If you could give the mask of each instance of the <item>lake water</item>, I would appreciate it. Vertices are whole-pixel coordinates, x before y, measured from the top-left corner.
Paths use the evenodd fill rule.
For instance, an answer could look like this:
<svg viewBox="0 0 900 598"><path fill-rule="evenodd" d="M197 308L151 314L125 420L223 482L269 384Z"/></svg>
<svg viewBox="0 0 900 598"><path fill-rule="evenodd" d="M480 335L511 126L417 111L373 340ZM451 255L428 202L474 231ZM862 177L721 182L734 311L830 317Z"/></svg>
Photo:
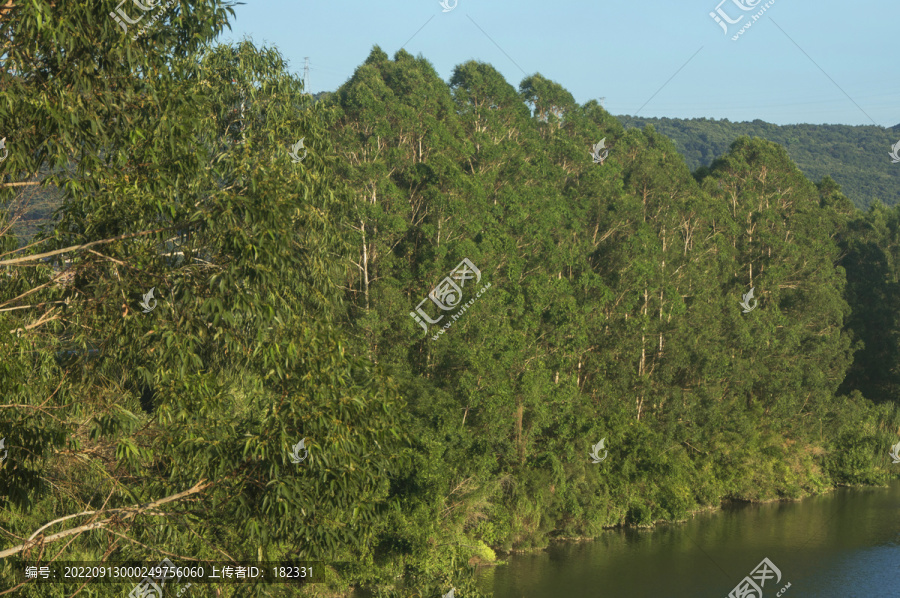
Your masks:
<svg viewBox="0 0 900 598"><path fill-rule="evenodd" d="M594 541L581 543L554 543L545 552L507 557L508 565L481 569L478 579L481 590L494 592L494 598L727 598L730 592L767 557L782 575L764 582L762 597L805 598L900 598L900 482L892 482L889 488L840 489L828 495L791 502L734 506L718 512L699 515L685 523L648 530L610 530ZM758 598L754 592L744 598Z"/></svg>

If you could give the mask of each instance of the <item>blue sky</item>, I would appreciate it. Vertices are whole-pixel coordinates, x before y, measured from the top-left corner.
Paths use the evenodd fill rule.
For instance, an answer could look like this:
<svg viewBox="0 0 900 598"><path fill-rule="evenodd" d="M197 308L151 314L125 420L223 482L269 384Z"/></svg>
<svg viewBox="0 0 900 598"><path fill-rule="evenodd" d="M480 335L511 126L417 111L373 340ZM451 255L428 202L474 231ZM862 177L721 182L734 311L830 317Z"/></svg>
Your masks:
<svg viewBox="0 0 900 598"><path fill-rule="evenodd" d="M894 126L900 122L900 46L896 27L900 20L900 1L870 0L803 2L796 0L726 0L721 9L732 21L744 16L725 33L710 15L722 0L556 0L458 0L455 9L444 13L438 0L245 0L247 5L235 7L236 17L219 41L230 42L246 37L278 48L296 74L302 74L305 56L310 58L310 92L333 91L346 81L377 44L391 57L401 48L426 58L446 82L456 65L472 59L490 63L516 88L526 74L538 72L568 89L579 103L605 97L604 106L613 114L681 118L727 118L735 122L758 119L778 124L811 123ZM731 37L769 2L771 6L734 42ZM735 3L759 4L744 12Z"/></svg>

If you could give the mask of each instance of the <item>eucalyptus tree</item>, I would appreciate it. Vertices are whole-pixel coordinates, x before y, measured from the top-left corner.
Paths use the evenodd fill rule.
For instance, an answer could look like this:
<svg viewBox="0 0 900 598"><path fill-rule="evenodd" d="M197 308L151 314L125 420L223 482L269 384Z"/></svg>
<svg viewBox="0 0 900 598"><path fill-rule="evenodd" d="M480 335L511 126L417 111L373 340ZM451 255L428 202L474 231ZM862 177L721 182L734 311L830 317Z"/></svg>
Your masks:
<svg viewBox="0 0 900 598"><path fill-rule="evenodd" d="M603 213L592 261L613 297L603 308L605 315L602 323L605 339L590 360L589 371L606 371L607 380L593 378L589 387L610 393L632 397L631 415L637 421L663 407L672 397L669 390L692 366L686 345L698 321L688 309L686 300L698 307L704 304L709 280L704 280L704 262L710 258L707 244L709 223L704 214L703 198L672 143L649 128L643 132L628 130L616 146L616 161L622 165L623 190L618 196L613 196Z"/></svg>
<svg viewBox="0 0 900 598"><path fill-rule="evenodd" d="M781 147L761 139L739 138L729 153L715 162L701 181L704 191L717 202L717 251L724 256L718 276L721 296L720 341L708 354L709 361L723 372L707 409L699 414L704 438L713 445L721 445L722 476L737 496L760 497L759 488L770 488L780 479L781 491L795 496L801 486L777 473L777 467L757 465L757 461L791 461L794 472L813 467L793 452L786 451L784 445L804 441L824 442L819 421L831 426L836 420L836 393L852 359L851 338L843 328L850 309L844 297L845 279L836 237L845 216L833 198L823 198L813 184L800 173ZM756 301L740 302L752 287ZM739 450L734 449L739 439L747 445Z"/></svg>
<svg viewBox="0 0 900 598"><path fill-rule="evenodd" d="M747 318L737 330L750 330L735 337L738 361L750 366L740 380L740 393L746 397L748 408L759 400L767 413L786 415L835 391L843 378L850 361L850 338L841 331L849 309L843 297L845 276L835 265L840 253L829 227L835 220L830 208L821 208L818 190L799 171L780 146L758 139L742 138L735 142L730 152L714 164L711 175L722 185L710 186L711 192L725 201L736 228L730 242L734 251L733 297L755 287L761 310ZM795 356L789 364L784 357L789 354Z"/></svg>
<svg viewBox="0 0 900 598"><path fill-rule="evenodd" d="M220 31L230 10L228 2L197 2L188 13L179 6L162 13L162 19L135 42L128 40L102 4L49 1L22 2L13 0L0 5L0 88L3 92L0 113L8 154L0 167L7 178L0 185L0 205L6 205L18 190L41 183L30 179L49 170L43 182L77 194L87 178L105 166L106 159L139 140L134 124L165 112L152 109L149 91L161 80L171 81L176 75L169 65L172 56L183 56L197 50ZM26 511L54 491L84 493L86 487L75 490L46 473L57 468L59 459L71 460L64 449L70 442L72 428L62 410L70 406L68 390L72 384L57 368L54 357L66 337L59 328L71 302L62 283L75 272L86 275L71 256L77 252L57 244L52 233L28 247L17 251L8 246L0 257L6 275L0 281L0 320L4 399L2 422L7 446L12 447L10 460L3 462L7 475L0 476L1 492L15 508ZM112 241L95 230L88 248L79 243L80 254L93 256ZM55 273L45 262L48 257L70 264L67 272ZM24 528L33 522L19 514L14 519L22 538L31 536ZM76 325L92 326L83 320Z"/></svg>
<svg viewBox="0 0 900 598"><path fill-rule="evenodd" d="M397 397L372 364L351 355L335 324L347 246L342 234L347 195L332 174L326 112L313 106L276 52L242 44L236 48L186 49L183 39L211 38L219 28L206 8L176 13L135 42L85 7L60 8L34 2L2 22L22 44L32 27L35 46L52 36L52 26L74 37L69 44L90 49L73 55L79 59L119 56L113 75L130 65L137 74L116 82L95 75L74 80L83 96L98 98L88 106L77 92L58 100L39 100L47 83L36 75L15 80L24 98L33 83L32 101L51 118L21 126L56 135L51 156L64 160L70 153L80 159L74 174L61 181L67 196L56 227L32 247L0 261L21 271L43 269L43 279L25 293L4 288L3 301L18 308L27 297L36 321L4 315L2 324L19 325L22 334L0 344L14 359L2 371L12 459L3 466L18 473L0 481L18 512L2 526L23 539L52 519L46 533L2 552L6 558L79 533L80 539L60 555L101 556L112 536L120 539L106 555L156 560L161 552L181 558L278 558L285 555L366 562L382 518L390 473L397 454ZM99 350L99 358L60 368L52 358L62 343ZM41 258L63 256L76 276L66 285L53 284ZM241 144L234 144L229 110L242 91L247 97ZM20 143L19 169L38 166L40 132ZM156 388L154 400L144 411L127 387L135 378ZM310 152L297 164L288 159L288 148L303 137ZM299 466L290 462L291 447L304 440L310 457ZM166 505L165 515L130 505L154 501ZM49 478L60 496L53 500L50 486L26 482ZM31 68L20 61L36 54L24 48L16 72ZM52 301L62 301L55 312L46 311Z"/></svg>
<svg viewBox="0 0 900 598"><path fill-rule="evenodd" d="M858 351L841 388L848 392L859 389L866 398L879 403L895 400L900 389L900 324L895 306L900 298L900 217L897 207L887 208L879 202L874 202L866 213L858 213L846 223L839 241L843 253L840 262L847 275L846 297L853 310L845 323L857 342ZM819 188L824 200L834 195L847 201L833 186Z"/></svg>
<svg viewBox="0 0 900 598"><path fill-rule="evenodd" d="M416 253L442 251L446 245L462 235L460 213L460 173L457 157L460 151L459 125L448 90L430 64L401 50L392 61L376 46L350 80L331 97L341 116L334 129L340 159L339 172L354 190L355 198L349 223L354 237L353 278L348 282L354 311L365 333L365 341L371 351L396 349L395 336L401 333L393 322L412 323L408 316L408 297L401 297L402 289L415 273Z"/></svg>
<svg viewBox="0 0 900 598"><path fill-rule="evenodd" d="M465 441L446 452L442 445L447 433L459 437L458 423L465 415L466 398L457 395L446 381L450 374L421 339L422 330L409 316L426 296L430 287L466 256L478 265L483 261L470 240L486 227L472 198L478 191L465 176L464 160L471 147L449 89L426 61L399 51L391 61L377 46L351 79L331 97L341 114L334 127L341 160L340 172L356 194L352 218L348 218L355 246L348 285L350 304L349 315L360 336L359 346L367 348L396 378L409 402L409 430L416 439L415 460L394 487L406 506L394 530L383 538L384 543L409 545L409 556L396 555L420 580L436 569L453 569L457 559L464 563L471 555L451 522L466 508L444 510L461 498L485 491L477 474L491 455L474 456ZM457 548L437 552L431 548L436 535Z"/></svg>

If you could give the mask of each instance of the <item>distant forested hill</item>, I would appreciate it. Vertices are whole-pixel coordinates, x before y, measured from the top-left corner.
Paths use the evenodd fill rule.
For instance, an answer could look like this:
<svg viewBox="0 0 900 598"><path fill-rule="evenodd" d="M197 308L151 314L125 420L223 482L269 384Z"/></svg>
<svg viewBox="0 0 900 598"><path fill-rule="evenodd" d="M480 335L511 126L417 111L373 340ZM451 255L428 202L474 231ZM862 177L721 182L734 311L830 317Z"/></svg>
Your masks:
<svg viewBox="0 0 900 598"><path fill-rule="evenodd" d="M26 186L20 189L20 194L14 202L6 202L0 203L0 210L8 210L13 219L12 230L18 240L19 247L27 244L39 230L40 225L49 224L54 210L59 207L63 200L63 192L54 186Z"/></svg>
<svg viewBox="0 0 900 598"><path fill-rule="evenodd" d="M800 124L779 126L759 120L751 122L732 122L728 120L651 118L637 118L629 116L616 116L624 127L642 128L651 123L658 132L672 139L692 171L701 166L709 166L714 159L725 154L734 140L743 135L763 138L784 146L792 159L809 179L817 181L828 175L841 185L842 190L858 208L866 208L876 199L890 206L900 203L900 164L893 164L888 154L891 148L900 138L900 125L887 129L871 126L825 125Z"/></svg>

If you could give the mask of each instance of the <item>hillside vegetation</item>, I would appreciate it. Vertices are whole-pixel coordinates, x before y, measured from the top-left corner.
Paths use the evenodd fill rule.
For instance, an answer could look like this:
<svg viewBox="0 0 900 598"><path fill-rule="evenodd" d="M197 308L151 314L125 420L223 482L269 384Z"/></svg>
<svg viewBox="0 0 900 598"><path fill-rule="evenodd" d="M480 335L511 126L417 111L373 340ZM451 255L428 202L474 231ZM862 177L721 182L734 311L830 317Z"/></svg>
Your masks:
<svg viewBox="0 0 900 598"><path fill-rule="evenodd" d="M188 595L247 596L343 595L360 586L379 596L479 596L472 570L505 551L539 549L556 539L598 536L605 527L675 521L728 500L794 499L842 485L879 485L898 475L887 453L900 434L900 311L900 209L879 205L860 213L832 179L810 182L783 147L767 139L739 137L705 170L692 173L674 142L651 127L627 129L595 101L580 106L562 85L535 74L512 86L489 64L467 61L443 82L427 60L400 50L392 59L377 46L337 92L315 103L273 47L209 45L231 16L227 7L205 1L135 41L125 38L100 5L21 3L0 24L0 39L15 39L0 77L10 152L0 174L0 288L0 432L9 455L0 466L0 575L21 597L120 596L131 589L120 584L44 585L12 579L14 569L34 560L323 561L327 580L311 586L213 584ZM65 196L53 224L23 247L9 225L32 173ZM591 159L591 147L604 137L609 153L600 164ZM307 453L299 464L292 457L302 439ZM588 455L604 439L601 463ZM72 48L61 64L56 47Z"/></svg>
<svg viewBox="0 0 900 598"><path fill-rule="evenodd" d="M732 143L741 136L759 137L783 146L791 159L808 179L818 182L827 175L833 178L857 208L866 209L876 201L891 206L900 203L900 164L893 163L889 155L894 144L900 142L900 125L888 129L872 126L826 125L797 124L793 125L776 125L759 120L751 122L732 122L728 120L705 119L638 118L629 116L616 116L626 128L637 127L642 128L651 123L660 134L670 137L691 171L710 166L715 159L727 152Z"/></svg>

